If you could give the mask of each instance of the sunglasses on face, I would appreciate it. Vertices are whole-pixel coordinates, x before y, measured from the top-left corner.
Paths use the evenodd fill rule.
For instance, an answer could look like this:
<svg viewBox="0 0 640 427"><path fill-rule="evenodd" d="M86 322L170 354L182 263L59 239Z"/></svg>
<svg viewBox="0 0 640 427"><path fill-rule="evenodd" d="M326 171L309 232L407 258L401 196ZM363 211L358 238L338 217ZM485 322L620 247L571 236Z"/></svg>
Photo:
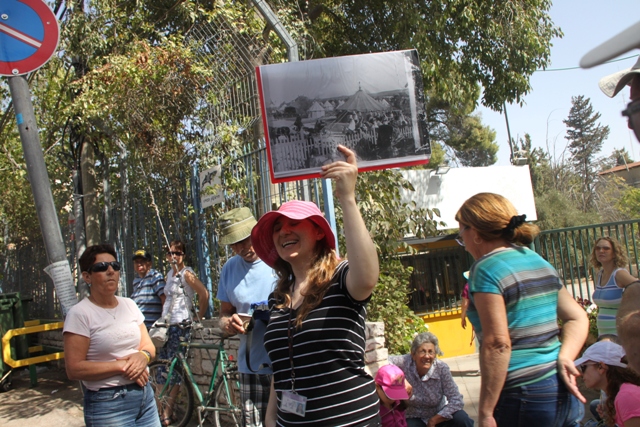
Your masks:
<svg viewBox="0 0 640 427"><path fill-rule="evenodd" d="M114 271L120 271L121 267L120 263L116 261L111 261L113 262L99 262L92 265L88 268L88 272L90 273L97 272L106 272L108 269L110 265Z"/></svg>
<svg viewBox="0 0 640 427"><path fill-rule="evenodd" d="M592 363L588 364L584 364L580 366L580 369L583 374L586 372L588 366L594 365L598 365L595 363Z"/></svg>
<svg viewBox="0 0 640 427"><path fill-rule="evenodd" d="M176 256L183 256L184 254L183 252L177 251L171 251L167 253L167 256L173 255Z"/></svg>
<svg viewBox="0 0 640 427"><path fill-rule="evenodd" d="M622 111L622 115L628 118L628 128L633 129L637 139L640 141L640 100L636 100L628 104L626 109Z"/></svg>

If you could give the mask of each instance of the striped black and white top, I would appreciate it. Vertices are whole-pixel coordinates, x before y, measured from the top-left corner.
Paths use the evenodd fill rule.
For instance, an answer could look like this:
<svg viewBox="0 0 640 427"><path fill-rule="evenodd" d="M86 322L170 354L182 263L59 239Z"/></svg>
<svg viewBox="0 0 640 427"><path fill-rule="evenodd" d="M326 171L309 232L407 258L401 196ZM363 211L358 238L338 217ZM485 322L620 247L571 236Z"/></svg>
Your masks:
<svg viewBox="0 0 640 427"><path fill-rule="evenodd" d="M290 426L311 425L320 427L357 426L367 426L374 423L379 411L379 402L373 380L364 370L366 304L368 300L356 301L351 298L346 288L347 260L337 266L331 285L319 306L310 311L300 328L295 328L296 310L282 309L275 309L276 301L271 294L269 302L272 312L264 339L264 343L272 362L274 383L278 401L277 426ZM292 370L290 352L293 358L296 392L307 398L305 417L279 410L283 391L290 391L292 387ZM289 329L291 325L292 352L289 348Z"/></svg>

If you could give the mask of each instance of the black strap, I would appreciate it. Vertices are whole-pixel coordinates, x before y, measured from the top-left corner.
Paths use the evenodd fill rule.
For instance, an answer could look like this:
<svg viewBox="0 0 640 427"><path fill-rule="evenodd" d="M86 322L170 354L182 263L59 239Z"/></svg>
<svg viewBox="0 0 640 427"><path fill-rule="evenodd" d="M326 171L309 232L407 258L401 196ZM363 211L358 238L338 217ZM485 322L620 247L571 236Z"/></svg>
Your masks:
<svg viewBox="0 0 640 427"><path fill-rule="evenodd" d="M254 370L251 365L250 358L250 350L252 346L252 337L255 324L258 322L252 316L246 329L248 331L246 335L246 345L245 358L247 366L250 371L255 373L262 369L270 367L270 365L266 363L260 365L257 370Z"/></svg>

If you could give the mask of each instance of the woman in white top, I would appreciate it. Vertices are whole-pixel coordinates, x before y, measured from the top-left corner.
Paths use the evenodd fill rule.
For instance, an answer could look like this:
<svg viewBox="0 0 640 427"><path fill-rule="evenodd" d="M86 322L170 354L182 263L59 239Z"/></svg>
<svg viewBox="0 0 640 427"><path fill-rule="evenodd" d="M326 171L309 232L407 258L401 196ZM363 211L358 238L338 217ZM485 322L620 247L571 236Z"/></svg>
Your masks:
<svg viewBox="0 0 640 427"><path fill-rule="evenodd" d="M169 316L168 340L158 353L161 360L171 360L179 349L181 338L188 340L190 333L190 327L179 326L180 322L191 319L191 310L193 306L193 295L198 294L198 317L203 320L209 305L209 292L195 274L192 268L185 266L185 245L180 241L171 241L167 256L172 266L166 277L166 284L164 290L166 298L163 307L161 319L165 319ZM171 424L172 408L172 401L167 406L159 408L163 425ZM164 384L163 370L159 368L157 380L158 384Z"/></svg>
<svg viewBox="0 0 640 427"><path fill-rule="evenodd" d="M82 276L90 288L91 295L72 307L65 319L64 334L65 365L68 377L73 380L81 380L86 390L84 394L84 410L85 422L88 427L129 426L159 427L160 423L146 366L156 354L144 323L144 317L133 300L116 296L120 277L120 265L116 260L116 252L110 244L89 246L79 259Z"/></svg>

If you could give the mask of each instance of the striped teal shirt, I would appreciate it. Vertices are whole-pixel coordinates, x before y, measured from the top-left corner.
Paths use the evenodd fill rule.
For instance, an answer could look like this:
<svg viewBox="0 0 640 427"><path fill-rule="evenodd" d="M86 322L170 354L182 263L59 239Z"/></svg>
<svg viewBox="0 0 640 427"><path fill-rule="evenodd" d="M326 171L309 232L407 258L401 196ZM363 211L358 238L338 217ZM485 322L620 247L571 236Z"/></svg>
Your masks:
<svg viewBox="0 0 640 427"><path fill-rule="evenodd" d="M555 269L535 252L523 247L514 246L489 253L476 261L470 271L470 305L468 309L468 316L482 345L483 333L474 299L475 293L490 293L503 295L506 307L508 327L512 351L504 388L516 387L546 378L556 372L556 364L560 346L557 313L558 293L562 286L560 279Z"/></svg>

